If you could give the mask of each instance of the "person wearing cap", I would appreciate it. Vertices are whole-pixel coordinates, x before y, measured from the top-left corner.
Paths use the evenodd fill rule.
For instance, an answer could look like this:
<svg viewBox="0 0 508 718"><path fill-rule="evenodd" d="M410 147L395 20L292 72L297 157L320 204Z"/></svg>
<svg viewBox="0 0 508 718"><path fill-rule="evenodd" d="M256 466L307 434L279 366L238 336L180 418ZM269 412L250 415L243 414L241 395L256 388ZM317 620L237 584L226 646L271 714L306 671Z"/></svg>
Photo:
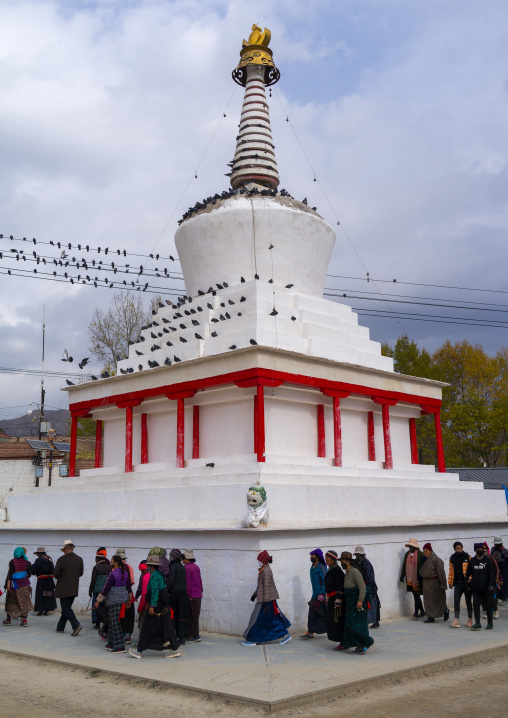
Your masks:
<svg viewBox="0 0 508 718"><path fill-rule="evenodd" d="M466 574L467 568L470 558L469 554L463 550L463 545L460 541L456 541L453 545L454 551L449 560L449 567L448 582L449 588L454 588L454 613L455 619L449 626L453 628L459 628L460 604L462 595L464 595L468 616L467 627L471 627L473 614L471 589L466 579Z"/></svg>
<svg viewBox="0 0 508 718"><path fill-rule="evenodd" d="M494 544L491 550L491 554L497 563L501 577L500 581L500 585L497 596L498 600L498 605L502 606L506 604L508 600L508 549L505 548L503 544L503 538L500 536L495 536L493 542Z"/></svg>
<svg viewBox="0 0 508 718"><path fill-rule="evenodd" d="M469 561L466 573L466 577L471 587L473 594L473 605L475 622L471 628L471 630L477 631L481 629L480 615L481 615L481 605L483 604L487 613L487 629L493 629L492 597L494 590L496 576L494 566L490 557L486 553L484 543L474 543L475 555Z"/></svg>
<svg viewBox="0 0 508 718"><path fill-rule="evenodd" d="M203 592L203 588L200 569L196 562L193 550L184 550L182 562L185 567L187 586L187 592L190 604L189 636L188 640L191 642L201 642L199 627L199 621Z"/></svg>
<svg viewBox="0 0 508 718"><path fill-rule="evenodd" d="M265 549L257 555L258 567L257 588L251 598L256 604L251 616L248 626L243 635L244 640L241 645L252 646L278 640L282 646L291 640L288 630L291 625L289 621L279 608L277 602L279 595L275 583L271 567L272 558Z"/></svg>
<svg viewBox="0 0 508 718"><path fill-rule="evenodd" d="M423 580L423 593L426 619L423 623L434 623L436 618L443 617L443 621L447 621L449 617L449 611L447 607L446 599L447 581L443 561L433 551L431 543L426 543L423 547L423 552L426 558L425 562L420 569L420 575Z"/></svg>
<svg viewBox="0 0 508 718"><path fill-rule="evenodd" d="M414 611L412 618L415 620L425 616L422 600L422 585L423 583L421 579L420 570L426 559L424 553L419 549L418 540L411 537L405 545L408 550L405 554L402 563L400 578L401 583L406 582L406 591L412 594L414 603Z"/></svg>
<svg viewBox="0 0 508 718"><path fill-rule="evenodd" d="M26 556L26 551L24 547L17 547L14 551L13 559L10 560L8 571L4 587L7 591L5 603L6 618L3 622L3 624L10 627L12 618L21 618L20 626L25 627L28 625L27 620L28 612L32 610L30 578L32 567Z"/></svg>
<svg viewBox="0 0 508 718"><path fill-rule="evenodd" d="M47 555L45 548L41 546L34 553L37 557L35 561L32 565L32 575L37 576L36 592L35 597L34 610L38 616L49 615L49 612L55 610L57 606L54 594L55 590L54 573L54 565L51 557Z"/></svg>
<svg viewBox="0 0 508 718"><path fill-rule="evenodd" d="M342 642L344 630L344 622L345 606L343 605L344 599L344 573L338 562L338 553L334 550L328 550L325 554L325 559L328 569L324 581L326 597L327 619L327 636L329 640L338 644L333 650L342 650Z"/></svg>
<svg viewBox="0 0 508 718"><path fill-rule="evenodd" d="M174 613L174 622L176 631L180 645L184 645L189 633L190 604L187 589L187 583L186 570L182 563L183 554L179 549L173 548L169 553L170 560L169 571L167 578L167 586L170 596L170 605Z"/></svg>
<svg viewBox="0 0 508 718"><path fill-rule="evenodd" d="M325 559L321 549L317 548L310 552L310 559L311 563L310 572L310 578L312 590L312 595L308 604L309 608L308 611L307 632L299 637L305 640L309 640L314 638L314 634L325 634L327 629L324 580L327 573Z"/></svg>
<svg viewBox="0 0 508 718"><path fill-rule="evenodd" d="M147 553L150 555L156 555L159 557L160 561L159 571L167 578L169 571L170 562L167 556L167 550L161 547L155 546Z"/></svg>
<svg viewBox="0 0 508 718"><path fill-rule="evenodd" d="M101 623L106 622L106 613L103 606L99 606L99 611L95 609L95 605L97 597L104 587L110 574L111 569L110 562L107 558L107 552L105 547L98 547L95 558L95 565L92 570L91 579L89 587L89 596L92 600L92 625L96 630L100 630Z"/></svg>
<svg viewBox="0 0 508 718"><path fill-rule="evenodd" d="M166 658L180 657L179 645L172 619L172 611L170 607L170 598L165 578L160 570L160 556L150 553L145 563L147 567L149 578L147 585L146 598L147 611L141 629L136 649L130 649L129 653L133 658L140 659L146 649L162 651L170 648L170 653L166 654Z"/></svg>
<svg viewBox="0 0 508 718"><path fill-rule="evenodd" d="M356 546L354 553L354 567L359 570L370 592L368 604L368 621L369 629L375 629L379 627L380 615L380 603L378 597L378 588L375 579L375 572L372 564L367 558L363 546Z"/></svg>
<svg viewBox="0 0 508 718"><path fill-rule="evenodd" d="M344 584L345 610L344 633L342 643L342 650L354 648L353 654L365 655L369 647L373 646L374 640L369 634L367 609L370 592L359 570L353 566L353 555L349 552L341 552L340 562L345 573Z"/></svg>
<svg viewBox="0 0 508 718"><path fill-rule="evenodd" d="M77 636L82 629L82 627L75 615L72 607L74 600L79 594L79 580L82 575L84 570L83 559L73 552L75 547L71 540L66 540L60 550L64 554L57 559L54 571L54 576L57 581L55 592L55 598L60 598L61 614L56 630L59 634L64 632L67 621L71 623L72 631L71 636Z"/></svg>

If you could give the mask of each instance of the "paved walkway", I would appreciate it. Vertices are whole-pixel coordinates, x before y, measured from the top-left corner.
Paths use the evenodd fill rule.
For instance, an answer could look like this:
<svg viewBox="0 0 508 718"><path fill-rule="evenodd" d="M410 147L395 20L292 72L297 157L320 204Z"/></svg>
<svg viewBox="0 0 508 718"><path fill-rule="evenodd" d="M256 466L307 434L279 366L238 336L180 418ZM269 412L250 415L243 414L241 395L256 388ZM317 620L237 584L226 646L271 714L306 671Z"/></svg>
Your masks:
<svg viewBox="0 0 508 718"><path fill-rule="evenodd" d="M147 651L140 661L127 655L113 655L104 650L104 643L91 628L89 612L80 617L85 627L78 637L71 638L69 625L65 634L55 633L57 615L45 617L30 615L28 628L21 629L17 620L11 628L0 625L0 651L49 660L80 667L117 673L126 676L156 681L196 691L221 695L225 698L264 705L267 709L285 706L294 701L302 701L318 691L321 700L360 681L393 677L397 672L427 667L431 664L457 659L494 649L508 650L508 606L505 606L492 631L473 632L465 628L453 629L441 620L428 625L405 618L382 622L382 627L372 633L376 643L365 657L333 652L333 643L322 637L303 642L296 636L285 646L274 644L252 647L243 647L239 638L215 634L202 635L202 643L184 645L180 659L164 659L162 653Z"/></svg>

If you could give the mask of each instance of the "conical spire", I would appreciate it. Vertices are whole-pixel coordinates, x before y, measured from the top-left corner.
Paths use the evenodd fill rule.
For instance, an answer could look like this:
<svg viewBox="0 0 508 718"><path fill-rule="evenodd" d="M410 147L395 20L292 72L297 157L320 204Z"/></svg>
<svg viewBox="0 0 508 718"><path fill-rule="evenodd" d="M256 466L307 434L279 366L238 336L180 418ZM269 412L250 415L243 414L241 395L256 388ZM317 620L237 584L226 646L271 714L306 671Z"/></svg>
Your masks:
<svg viewBox="0 0 508 718"><path fill-rule="evenodd" d="M271 36L270 31L265 28L264 32L255 24L248 41L243 41L240 63L233 73L233 79L239 84L246 86L235 153L233 162L230 182L234 189L247 182L254 182L275 189L280 184L272 137L268 106L266 99L265 87L278 81L280 74L273 62L272 53L268 46Z"/></svg>

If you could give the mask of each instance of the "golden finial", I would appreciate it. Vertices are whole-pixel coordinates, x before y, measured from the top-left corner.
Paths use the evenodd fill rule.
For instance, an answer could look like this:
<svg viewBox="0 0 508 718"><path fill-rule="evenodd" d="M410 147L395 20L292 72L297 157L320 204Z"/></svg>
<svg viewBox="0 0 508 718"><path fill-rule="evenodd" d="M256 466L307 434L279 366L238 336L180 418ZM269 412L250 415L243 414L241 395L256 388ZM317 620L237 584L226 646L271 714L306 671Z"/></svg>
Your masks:
<svg viewBox="0 0 508 718"><path fill-rule="evenodd" d="M243 39L242 48L240 52L241 59L238 65L232 74L234 81L243 86L246 86L247 76L246 67L249 65L261 65L265 67L264 76L264 83L266 86L274 84L280 79L280 73L273 61L273 54L271 50L268 46L271 39L271 31L265 27L264 32L261 27L254 23L250 36L247 41Z"/></svg>

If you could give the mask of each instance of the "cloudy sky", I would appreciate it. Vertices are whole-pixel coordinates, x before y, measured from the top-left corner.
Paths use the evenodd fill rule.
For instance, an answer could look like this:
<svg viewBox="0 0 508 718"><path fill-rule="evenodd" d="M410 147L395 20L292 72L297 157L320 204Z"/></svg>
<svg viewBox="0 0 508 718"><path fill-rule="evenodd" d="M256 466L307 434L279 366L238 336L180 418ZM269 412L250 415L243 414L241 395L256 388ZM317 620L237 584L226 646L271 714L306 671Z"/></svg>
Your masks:
<svg viewBox="0 0 508 718"><path fill-rule="evenodd" d="M174 253L173 237L180 214L197 200L227 188L226 163L232 156L243 91L230 80L242 42L254 21L272 30L272 49L282 77L269 103L282 186L298 198L305 196L338 231L329 274L359 279L328 278L328 288L371 298L349 302L370 315L383 310L387 316L364 316L374 339L393 342L403 331L431 350L446 338L479 341L491 352L508 343L507 329L474 325L485 320L508 321L507 241L508 237L508 69L508 6L505 0L424 0L287 0L269 1L156 0L48 1L0 0L0 234L50 241L125 249L134 253ZM88 355L87 326L95 306L108 307L109 290L0 275L0 367L39 369L42 309L46 305L46 366L60 372L64 347L77 359ZM0 372L0 419L24 414L29 401L39 401L39 378ZM48 407L67 407L67 398L57 378L46 380ZM0 273L23 266L5 258L14 244L0 239ZM410 319L409 313L441 317L440 323ZM458 308L425 306L426 297ZM420 285L500 290L477 292ZM394 303L394 294L423 305ZM446 323L462 317L469 325ZM365 281L367 270L377 283Z"/></svg>

